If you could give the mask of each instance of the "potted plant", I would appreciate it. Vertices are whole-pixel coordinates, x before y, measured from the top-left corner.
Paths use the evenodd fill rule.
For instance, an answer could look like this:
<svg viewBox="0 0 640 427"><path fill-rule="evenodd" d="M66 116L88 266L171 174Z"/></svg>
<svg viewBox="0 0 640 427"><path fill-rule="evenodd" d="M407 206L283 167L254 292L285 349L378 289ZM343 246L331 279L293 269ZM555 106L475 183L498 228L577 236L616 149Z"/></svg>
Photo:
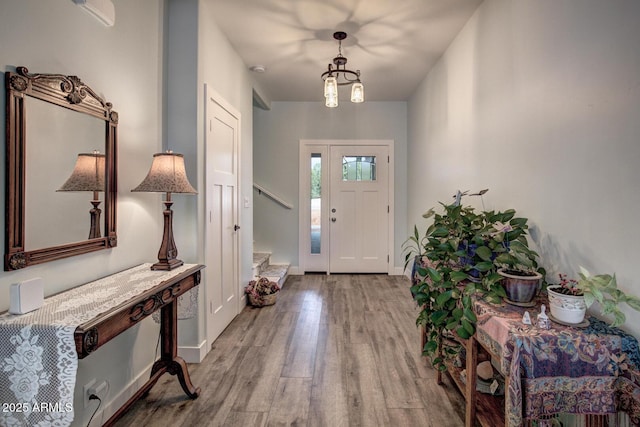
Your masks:
<svg viewBox="0 0 640 427"><path fill-rule="evenodd" d="M276 282L271 281L265 277L261 277L256 280L252 280L245 289L245 292L248 296L250 304L256 307L261 307L275 304L280 287Z"/></svg>
<svg viewBox="0 0 640 427"><path fill-rule="evenodd" d="M496 256L494 261L498 267L497 273L501 278L501 283L504 288L508 302L519 304L527 304L531 302L539 290L546 271L537 265L538 254L529 247L527 237L527 218L515 218L508 223L494 222L494 238L502 243L504 250Z"/></svg>
<svg viewBox="0 0 640 427"><path fill-rule="evenodd" d="M568 279L567 275L560 273L559 278L560 280L558 284L554 284L547 286L547 292L551 315L553 319L562 323L575 324L579 324L583 322L586 311L586 306L583 292L578 286L578 281L574 279Z"/></svg>
<svg viewBox="0 0 640 427"><path fill-rule="evenodd" d="M612 316L611 326L621 326L626 320L626 316L620 309L619 304L624 303L635 310L640 311L640 299L634 296L630 296L618 289L615 275L604 274L592 275L584 268L580 266L579 280L568 279L563 273L559 275L560 280L559 284L547 286L547 290L552 317L561 322L572 324L579 324L583 322L586 310L596 301L601 305L603 314Z"/></svg>

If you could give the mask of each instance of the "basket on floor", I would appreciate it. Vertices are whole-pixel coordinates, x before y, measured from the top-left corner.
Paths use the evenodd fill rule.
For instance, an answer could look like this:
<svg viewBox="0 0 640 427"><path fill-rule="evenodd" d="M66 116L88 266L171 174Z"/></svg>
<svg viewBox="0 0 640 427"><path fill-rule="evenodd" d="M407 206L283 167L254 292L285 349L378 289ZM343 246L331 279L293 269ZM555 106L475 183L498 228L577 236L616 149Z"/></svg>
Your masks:
<svg viewBox="0 0 640 427"><path fill-rule="evenodd" d="M272 294L257 296L249 294L249 301L252 306L259 307L274 305L276 302L277 297L277 293Z"/></svg>
<svg viewBox="0 0 640 427"><path fill-rule="evenodd" d="M275 304L280 288L278 284L265 277L261 277L256 280L251 281L245 290L246 294L248 295L250 304L255 307L261 307Z"/></svg>

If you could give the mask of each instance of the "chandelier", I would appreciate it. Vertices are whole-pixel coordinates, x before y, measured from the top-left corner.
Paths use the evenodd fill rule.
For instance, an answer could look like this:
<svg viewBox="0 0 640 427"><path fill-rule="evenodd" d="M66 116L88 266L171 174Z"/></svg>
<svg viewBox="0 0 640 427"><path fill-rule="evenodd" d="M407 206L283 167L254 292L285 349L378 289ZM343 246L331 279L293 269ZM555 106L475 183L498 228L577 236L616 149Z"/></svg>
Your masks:
<svg viewBox="0 0 640 427"><path fill-rule="evenodd" d="M347 35L345 32L340 31L333 33L333 38L339 41L339 51L337 56L333 60L333 65L328 63L328 71L325 71L321 76L324 81L324 86L325 106L333 108L338 106L338 86L351 85L351 102L358 103L364 102L364 87L360 79L360 70L354 71L346 69L347 58L342 55L341 46L342 40L346 39Z"/></svg>

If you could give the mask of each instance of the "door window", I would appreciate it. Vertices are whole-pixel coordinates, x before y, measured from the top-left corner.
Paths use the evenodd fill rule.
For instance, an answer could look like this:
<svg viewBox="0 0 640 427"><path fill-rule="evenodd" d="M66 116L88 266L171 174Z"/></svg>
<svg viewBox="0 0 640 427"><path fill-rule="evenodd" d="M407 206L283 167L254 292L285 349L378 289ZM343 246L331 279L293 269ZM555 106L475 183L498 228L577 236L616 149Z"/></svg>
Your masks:
<svg viewBox="0 0 640 427"><path fill-rule="evenodd" d="M376 181L376 156L343 156L342 163L343 167L342 174L342 181Z"/></svg>

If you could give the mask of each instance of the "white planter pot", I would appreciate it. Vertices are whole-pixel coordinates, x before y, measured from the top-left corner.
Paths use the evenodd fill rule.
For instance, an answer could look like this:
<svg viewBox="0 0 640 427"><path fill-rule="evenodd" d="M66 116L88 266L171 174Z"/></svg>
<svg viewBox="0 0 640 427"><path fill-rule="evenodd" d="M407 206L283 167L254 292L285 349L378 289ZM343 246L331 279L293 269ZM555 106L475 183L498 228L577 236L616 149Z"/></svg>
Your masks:
<svg viewBox="0 0 640 427"><path fill-rule="evenodd" d="M586 311L585 301L583 296L565 295L557 292L553 290L561 287L558 285L552 285L547 287L551 315L559 321L571 324L580 324L584 319Z"/></svg>

